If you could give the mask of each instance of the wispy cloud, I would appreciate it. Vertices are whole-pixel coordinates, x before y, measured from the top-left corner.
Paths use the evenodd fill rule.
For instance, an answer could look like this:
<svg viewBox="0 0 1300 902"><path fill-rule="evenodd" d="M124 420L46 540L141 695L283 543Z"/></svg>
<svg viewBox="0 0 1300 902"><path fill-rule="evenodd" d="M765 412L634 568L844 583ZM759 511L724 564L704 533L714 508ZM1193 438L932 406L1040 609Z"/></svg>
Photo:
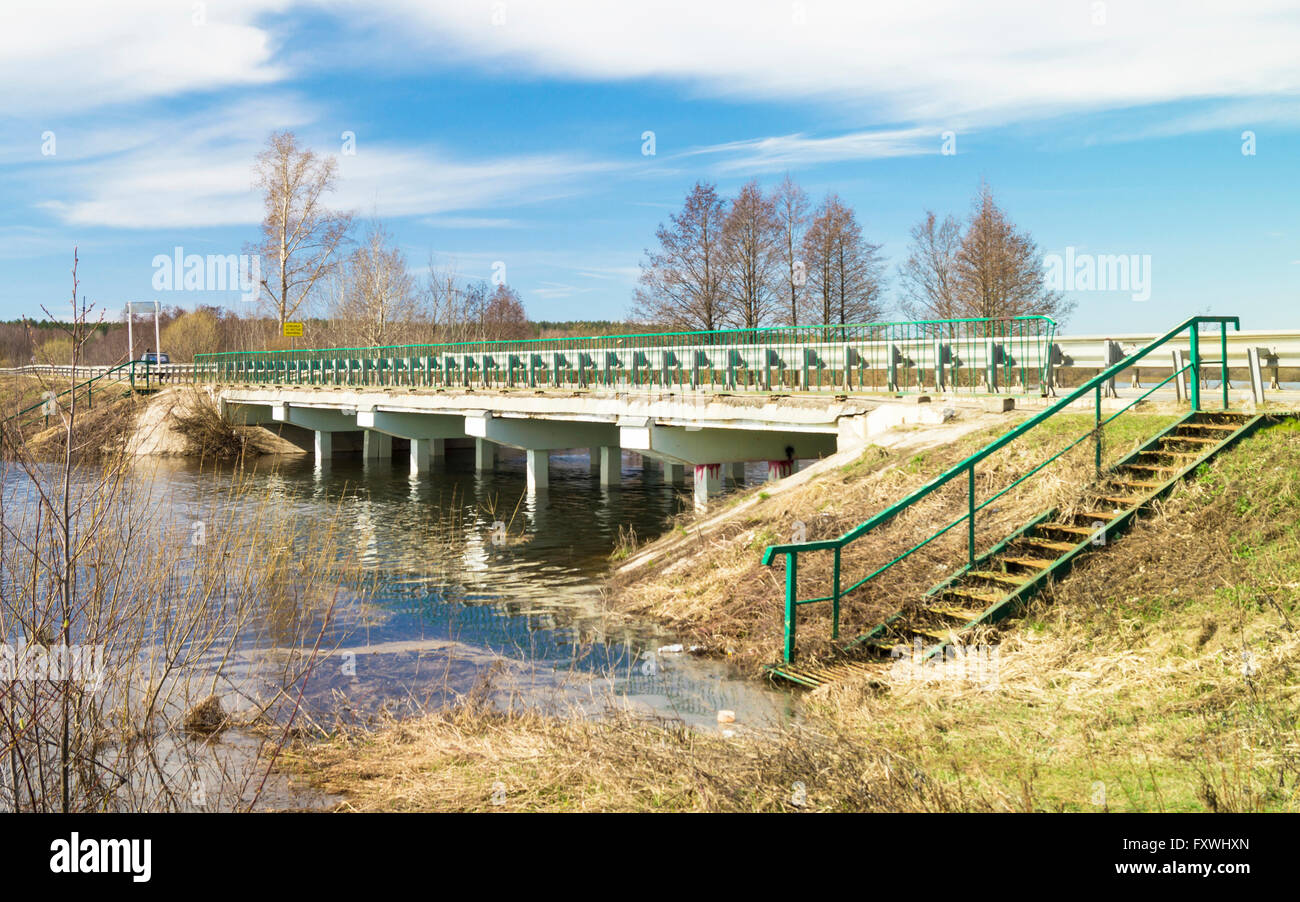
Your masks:
<svg viewBox="0 0 1300 902"><path fill-rule="evenodd" d="M940 134L931 129L912 128L899 130L865 131L820 138L801 133L717 144L687 151L683 156L714 156L719 158L711 166L719 174L761 173L821 164L936 153L940 150Z"/></svg>

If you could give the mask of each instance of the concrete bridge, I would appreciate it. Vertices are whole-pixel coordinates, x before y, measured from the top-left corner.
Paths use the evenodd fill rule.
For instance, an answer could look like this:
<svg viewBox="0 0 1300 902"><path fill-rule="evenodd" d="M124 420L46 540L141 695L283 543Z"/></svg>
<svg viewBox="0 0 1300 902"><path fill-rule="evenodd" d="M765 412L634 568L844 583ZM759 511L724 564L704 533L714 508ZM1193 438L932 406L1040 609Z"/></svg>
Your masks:
<svg viewBox="0 0 1300 902"><path fill-rule="evenodd" d="M704 395L654 396L544 392L429 391L313 386L216 386L213 390L224 417L237 424L274 426L285 437L311 449L322 465L336 454L361 452L367 458L390 458L405 451L413 476L441 466L449 442L474 446L476 468L493 469L499 448L516 449L525 453L528 492L546 491L550 453L587 448L593 472L605 486L620 482L622 453L629 450L662 467L665 481L693 480L695 506L702 510L723 489L725 477L742 477L745 464L764 461L770 480L788 476L804 462L863 445L872 436L903 423L938 423L952 411L914 400L817 397Z"/></svg>

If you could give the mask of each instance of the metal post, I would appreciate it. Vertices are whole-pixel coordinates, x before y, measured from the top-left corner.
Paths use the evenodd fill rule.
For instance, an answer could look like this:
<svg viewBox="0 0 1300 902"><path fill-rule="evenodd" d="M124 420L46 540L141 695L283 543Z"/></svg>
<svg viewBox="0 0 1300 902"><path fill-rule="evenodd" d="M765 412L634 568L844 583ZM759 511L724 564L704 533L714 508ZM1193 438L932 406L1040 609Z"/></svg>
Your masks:
<svg viewBox="0 0 1300 902"><path fill-rule="evenodd" d="M1192 412L1200 411L1200 380L1201 376L1198 323L1193 323L1190 327L1189 340L1191 363L1190 398Z"/></svg>
<svg viewBox="0 0 1300 902"><path fill-rule="evenodd" d="M1095 448L1095 478L1100 478L1102 455L1101 428L1101 400L1102 396L1101 385L1098 385L1095 390L1094 444Z"/></svg>
<svg viewBox="0 0 1300 902"><path fill-rule="evenodd" d="M1229 390L1228 367L1226 335L1226 322L1220 322L1220 350L1221 368L1222 398L1223 410L1229 409Z"/></svg>
<svg viewBox="0 0 1300 902"><path fill-rule="evenodd" d="M796 629L796 618L797 552L787 552L786 557L785 633L784 659L786 663L792 663L794 656Z"/></svg>
<svg viewBox="0 0 1300 902"><path fill-rule="evenodd" d="M974 464L968 468L968 566L973 569L975 563L975 481Z"/></svg>
<svg viewBox="0 0 1300 902"><path fill-rule="evenodd" d="M841 568L841 548L837 546L834 550L833 573L832 608L833 623L832 628L832 639L839 639Z"/></svg>

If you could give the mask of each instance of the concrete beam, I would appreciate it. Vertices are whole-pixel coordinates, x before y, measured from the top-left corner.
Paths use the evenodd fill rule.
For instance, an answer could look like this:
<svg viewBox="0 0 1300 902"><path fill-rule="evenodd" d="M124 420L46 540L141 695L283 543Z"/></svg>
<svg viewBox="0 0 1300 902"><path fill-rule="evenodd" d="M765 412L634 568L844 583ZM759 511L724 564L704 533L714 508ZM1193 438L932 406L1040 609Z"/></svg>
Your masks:
<svg viewBox="0 0 1300 902"><path fill-rule="evenodd" d="M689 429L683 427L649 424L645 426L621 426L620 443L625 449L638 451L671 462L692 465L708 463L784 459L790 456L797 458L817 458L835 453L837 449L837 436L829 433L787 432L772 430L752 430L717 428Z"/></svg>
<svg viewBox="0 0 1300 902"><path fill-rule="evenodd" d="M619 429L614 423L604 423L495 416L489 412L476 415L466 415L465 434L522 450L559 450L573 448L600 446L617 446L619 442Z"/></svg>
<svg viewBox="0 0 1300 902"><path fill-rule="evenodd" d="M316 431L332 432L357 430L355 411L291 406L286 403L272 405L272 421L287 423Z"/></svg>
<svg viewBox="0 0 1300 902"><path fill-rule="evenodd" d="M387 411L377 409L357 410L356 421L358 427L405 439L434 439L461 438L466 437L463 417L451 415Z"/></svg>

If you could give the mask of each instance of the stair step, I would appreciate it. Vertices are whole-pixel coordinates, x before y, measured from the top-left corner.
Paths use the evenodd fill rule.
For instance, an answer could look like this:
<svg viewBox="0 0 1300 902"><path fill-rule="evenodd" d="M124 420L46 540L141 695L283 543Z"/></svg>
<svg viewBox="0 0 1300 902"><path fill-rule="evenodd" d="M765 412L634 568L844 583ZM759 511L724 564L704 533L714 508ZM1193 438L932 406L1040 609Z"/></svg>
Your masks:
<svg viewBox="0 0 1300 902"><path fill-rule="evenodd" d="M1071 525L1067 525L1054 523L1048 524L1041 524L1036 528L1057 530L1071 534L1078 535L1091 538L1096 532L1096 529Z"/></svg>
<svg viewBox="0 0 1300 902"><path fill-rule="evenodd" d="M929 612L939 614L943 616L951 617L960 621L964 624L974 621L983 615L981 611L972 611L953 607L943 606L935 606L927 609Z"/></svg>
<svg viewBox="0 0 1300 902"><path fill-rule="evenodd" d="M1221 439L1179 435L1166 436L1162 441L1181 442L1188 442L1200 444L1219 444Z"/></svg>
<svg viewBox="0 0 1300 902"><path fill-rule="evenodd" d="M988 605L996 603L1002 600L1006 596L999 594L983 593L968 589L945 589L942 594L945 596L954 596L960 598L978 601Z"/></svg>
<svg viewBox="0 0 1300 902"><path fill-rule="evenodd" d="M1041 570L1051 569L1055 561L1016 555L1014 556L1005 556L1000 559L1005 562Z"/></svg>
<svg viewBox="0 0 1300 902"><path fill-rule="evenodd" d="M1241 426L1237 425L1206 423L1186 423L1183 428L1209 429L1230 432L1238 430Z"/></svg>
<svg viewBox="0 0 1300 902"><path fill-rule="evenodd" d="M1098 500L1122 504L1128 506L1136 505L1145 501L1145 497L1130 497L1110 495L1099 495Z"/></svg>
<svg viewBox="0 0 1300 902"><path fill-rule="evenodd" d="M1176 467L1136 464L1124 464L1123 468L1128 469L1149 471L1158 472L1175 472L1180 468Z"/></svg>
<svg viewBox="0 0 1300 902"><path fill-rule="evenodd" d="M1018 586L1026 583L1029 579L1004 572L996 571L968 571L965 575L967 576L996 581Z"/></svg>
<svg viewBox="0 0 1300 902"><path fill-rule="evenodd" d="M1121 488L1128 488L1151 489L1160 487L1165 484L1162 482L1157 482L1141 480L1125 480L1113 479L1109 481L1115 486Z"/></svg>
<svg viewBox="0 0 1300 902"><path fill-rule="evenodd" d="M936 640L942 643L947 643L951 641L956 631L940 631L917 627L910 626L906 628L907 632L923 637Z"/></svg>
<svg viewBox="0 0 1300 902"><path fill-rule="evenodd" d="M1036 538L1037 537L1025 537L1019 540L1027 544L1050 549L1062 552L1075 550L1077 543L1069 543Z"/></svg>
<svg viewBox="0 0 1300 902"><path fill-rule="evenodd" d="M1093 521L1100 521L1108 523L1116 518L1120 515L1121 511L1109 511L1105 512L1099 511L1080 511L1076 515Z"/></svg>

